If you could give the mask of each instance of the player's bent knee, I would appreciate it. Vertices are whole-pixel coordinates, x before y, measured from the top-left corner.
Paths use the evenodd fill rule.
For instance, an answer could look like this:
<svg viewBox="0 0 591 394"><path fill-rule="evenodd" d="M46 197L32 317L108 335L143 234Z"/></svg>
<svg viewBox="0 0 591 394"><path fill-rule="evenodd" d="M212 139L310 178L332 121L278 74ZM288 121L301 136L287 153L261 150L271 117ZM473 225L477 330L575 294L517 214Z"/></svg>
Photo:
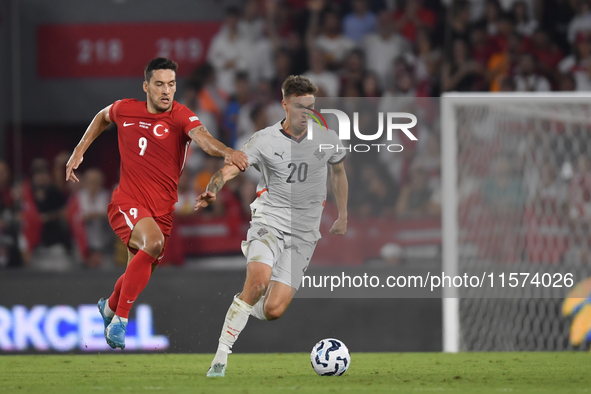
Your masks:
<svg viewBox="0 0 591 394"><path fill-rule="evenodd" d="M262 278L255 278L249 285L249 289L250 293L254 298L258 300L264 293L267 287L267 285L266 281Z"/></svg>
<svg viewBox="0 0 591 394"><path fill-rule="evenodd" d="M164 238L161 234L160 236L156 236L148 238L145 243L144 247L144 251L156 259L161 254L164 247L165 242Z"/></svg>

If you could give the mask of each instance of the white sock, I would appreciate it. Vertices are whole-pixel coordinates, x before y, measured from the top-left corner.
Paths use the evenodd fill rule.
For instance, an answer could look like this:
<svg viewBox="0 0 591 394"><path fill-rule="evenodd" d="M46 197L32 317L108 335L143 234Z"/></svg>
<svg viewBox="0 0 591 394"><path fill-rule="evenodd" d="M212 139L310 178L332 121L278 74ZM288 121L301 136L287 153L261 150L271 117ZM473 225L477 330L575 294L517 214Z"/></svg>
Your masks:
<svg viewBox="0 0 591 394"><path fill-rule="evenodd" d="M127 324L128 322L128 318L123 318L119 316L115 315L113 318L112 323L115 323L116 321L116 319L118 319L122 322L126 323Z"/></svg>
<svg viewBox="0 0 591 394"><path fill-rule="evenodd" d="M217 363L227 364L227 356L240 333L246 325L253 307L237 297L235 297L227 312L219 341L219 346L213 361L212 362L212 366Z"/></svg>
<svg viewBox="0 0 591 394"><path fill-rule="evenodd" d="M105 304L104 313L107 317L113 318L115 314L115 312L111 310L111 309L109 306L108 298Z"/></svg>
<svg viewBox="0 0 591 394"><path fill-rule="evenodd" d="M212 368L215 364L221 363L219 364L227 365L227 360L228 356L231 352L230 348L226 345L222 343L219 343L217 351L211 364Z"/></svg>
<svg viewBox="0 0 591 394"><path fill-rule="evenodd" d="M253 306L251 313L251 315L258 319L263 321L267 321L268 320L265 315L264 312L264 304L265 296L262 296L258 302Z"/></svg>

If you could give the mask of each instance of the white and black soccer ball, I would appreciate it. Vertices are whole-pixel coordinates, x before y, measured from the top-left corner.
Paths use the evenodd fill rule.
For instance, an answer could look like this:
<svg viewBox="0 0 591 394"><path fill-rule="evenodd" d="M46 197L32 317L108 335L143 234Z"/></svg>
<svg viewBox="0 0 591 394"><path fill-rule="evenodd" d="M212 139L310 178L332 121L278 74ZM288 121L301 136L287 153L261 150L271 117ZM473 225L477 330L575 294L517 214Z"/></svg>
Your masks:
<svg viewBox="0 0 591 394"><path fill-rule="evenodd" d="M311 354L311 364L315 372L321 376L339 376L345 373L350 366L351 362L351 357L348 349L342 341L332 338L328 338L320 341L313 347Z"/></svg>

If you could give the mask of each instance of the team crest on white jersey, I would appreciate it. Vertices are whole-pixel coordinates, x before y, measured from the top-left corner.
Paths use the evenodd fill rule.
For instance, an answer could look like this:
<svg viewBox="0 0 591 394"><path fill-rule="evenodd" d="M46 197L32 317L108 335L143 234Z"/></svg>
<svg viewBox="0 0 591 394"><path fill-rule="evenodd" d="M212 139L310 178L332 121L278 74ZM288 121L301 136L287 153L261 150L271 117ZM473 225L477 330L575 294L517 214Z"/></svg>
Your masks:
<svg viewBox="0 0 591 394"><path fill-rule="evenodd" d="M321 151L319 147L314 153L314 157L315 156L319 159L317 160L322 160L326 154L326 152Z"/></svg>

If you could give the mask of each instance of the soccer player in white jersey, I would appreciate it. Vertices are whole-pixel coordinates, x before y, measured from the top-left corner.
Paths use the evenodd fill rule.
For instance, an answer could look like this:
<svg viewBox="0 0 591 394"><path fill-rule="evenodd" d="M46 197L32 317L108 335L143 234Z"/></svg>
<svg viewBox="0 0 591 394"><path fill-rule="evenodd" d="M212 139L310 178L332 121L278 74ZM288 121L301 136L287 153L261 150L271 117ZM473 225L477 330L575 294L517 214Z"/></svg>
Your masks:
<svg viewBox="0 0 591 394"><path fill-rule="evenodd" d="M251 205L252 218L246 240L242 244L242 249L247 259L247 270L245 283L242 292L235 297L226 315L216 354L207 373L208 377L225 376L228 354L251 315L261 320L275 320L282 316L299 287L320 236L319 227L326 196L328 163L330 167L332 184L338 209L338 216L329 233L341 235L347 231L347 205L348 183L344 167L345 151L335 131L314 125L312 130L313 138L308 138L308 120L314 107L316 88L307 78L300 76L289 76L282 85L283 100L282 105L286 113L285 119L254 134L241 150L247 155L249 163L261 173L261 180L257 187L257 197ZM206 191L197 198L196 210L206 206L215 201L216 195L226 182L239 174L241 169L233 165L227 165L212 176Z"/></svg>

